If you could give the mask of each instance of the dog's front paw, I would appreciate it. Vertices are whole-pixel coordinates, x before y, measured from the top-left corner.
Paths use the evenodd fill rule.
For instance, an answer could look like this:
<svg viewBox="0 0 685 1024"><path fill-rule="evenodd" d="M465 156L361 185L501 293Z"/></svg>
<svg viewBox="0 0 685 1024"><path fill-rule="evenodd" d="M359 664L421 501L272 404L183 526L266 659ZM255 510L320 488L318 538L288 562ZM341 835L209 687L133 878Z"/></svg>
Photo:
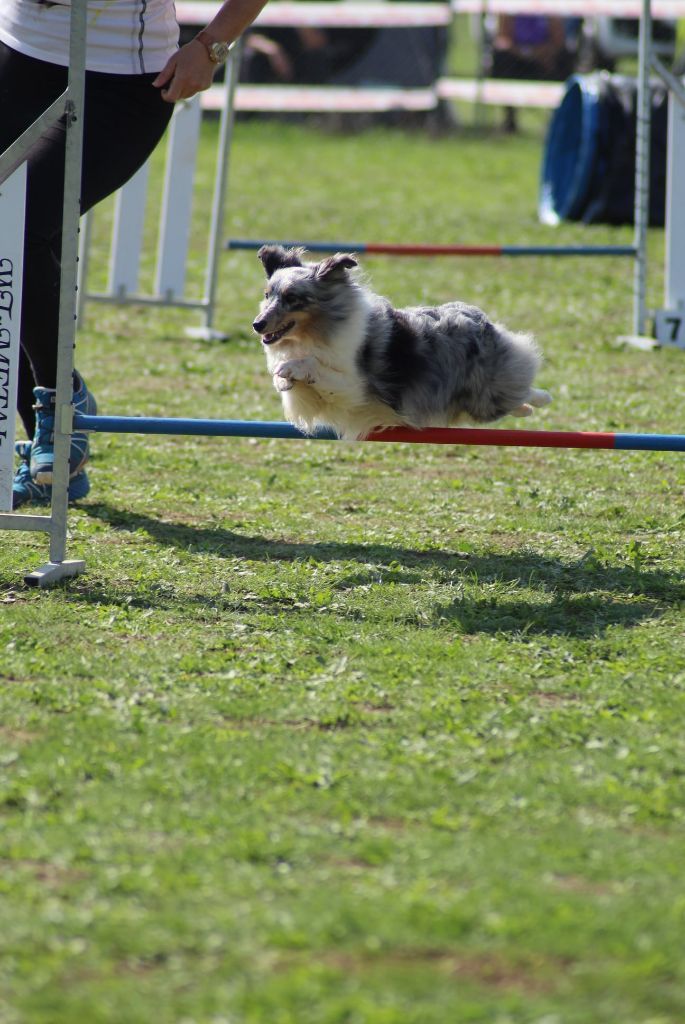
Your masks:
<svg viewBox="0 0 685 1024"><path fill-rule="evenodd" d="M291 389L296 381L308 384L316 383L316 364L314 360L305 358L286 361L276 366L274 370L274 381L278 390L283 391ZM287 386L282 386L282 382Z"/></svg>

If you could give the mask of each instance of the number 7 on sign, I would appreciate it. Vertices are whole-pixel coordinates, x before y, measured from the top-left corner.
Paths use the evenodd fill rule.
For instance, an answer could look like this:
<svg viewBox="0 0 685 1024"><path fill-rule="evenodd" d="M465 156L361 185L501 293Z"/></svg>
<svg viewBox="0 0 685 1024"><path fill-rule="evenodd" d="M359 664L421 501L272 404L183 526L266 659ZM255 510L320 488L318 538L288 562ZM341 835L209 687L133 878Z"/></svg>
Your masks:
<svg viewBox="0 0 685 1024"><path fill-rule="evenodd" d="M685 348L685 311L660 310L655 313L655 331L657 340L660 344Z"/></svg>
<svg viewBox="0 0 685 1024"><path fill-rule="evenodd" d="M12 506L12 482L14 474L14 450L19 353L26 183L26 166L21 164L0 186L0 512L10 511Z"/></svg>

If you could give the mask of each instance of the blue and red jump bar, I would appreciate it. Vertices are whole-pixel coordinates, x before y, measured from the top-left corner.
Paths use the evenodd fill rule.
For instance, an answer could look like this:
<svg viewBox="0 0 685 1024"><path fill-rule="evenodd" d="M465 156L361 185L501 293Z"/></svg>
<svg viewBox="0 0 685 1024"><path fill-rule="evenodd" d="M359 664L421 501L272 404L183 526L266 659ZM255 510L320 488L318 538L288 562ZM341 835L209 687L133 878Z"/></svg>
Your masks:
<svg viewBox="0 0 685 1024"><path fill-rule="evenodd" d="M374 432L365 440L375 442L452 445L491 446L507 446L541 448L594 449L632 451L685 451L685 435L610 433L606 432L551 431L490 428L430 428L419 430L402 427L394 427ZM93 416L75 413L73 425L75 430L98 432L171 435L212 436L323 440L339 440L332 430L320 430L309 436L288 423L255 421L137 417Z"/></svg>
<svg viewBox="0 0 685 1024"><path fill-rule="evenodd" d="M263 244L275 244L290 248L303 248L313 253L352 252L364 255L380 255L418 257L443 256L517 257L538 256L566 257L611 256L636 257L636 248L630 245L580 246L512 245L491 246L386 244L350 242L276 241L249 239L230 239L224 244L227 250L258 250Z"/></svg>

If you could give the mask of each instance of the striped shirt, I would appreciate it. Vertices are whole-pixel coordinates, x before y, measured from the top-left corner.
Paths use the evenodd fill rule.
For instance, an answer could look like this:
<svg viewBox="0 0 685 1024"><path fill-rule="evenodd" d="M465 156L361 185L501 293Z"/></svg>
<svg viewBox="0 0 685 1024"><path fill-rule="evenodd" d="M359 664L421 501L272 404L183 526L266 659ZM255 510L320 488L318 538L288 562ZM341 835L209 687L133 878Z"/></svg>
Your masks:
<svg viewBox="0 0 685 1024"><path fill-rule="evenodd" d="M88 70L118 74L158 73L178 47L178 29L173 0L87 0L87 47L86 66ZM0 0L0 40L11 48L28 56L53 64L68 66L70 13L70 0Z"/></svg>

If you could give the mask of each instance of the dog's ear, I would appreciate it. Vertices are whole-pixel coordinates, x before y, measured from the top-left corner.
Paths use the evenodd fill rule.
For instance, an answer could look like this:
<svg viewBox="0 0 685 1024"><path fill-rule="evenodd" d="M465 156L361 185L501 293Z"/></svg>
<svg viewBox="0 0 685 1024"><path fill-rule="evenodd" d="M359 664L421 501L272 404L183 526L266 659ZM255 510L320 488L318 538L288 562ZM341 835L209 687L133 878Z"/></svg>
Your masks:
<svg viewBox="0 0 685 1024"><path fill-rule="evenodd" d="M320 279L325 279L335 274L340 275L344 274L345 272L358 266L358 261L353 255L349 254L338 253L327 258L319 263L316 269L316 276Z"/></svg>
<svg viewBox="0 0 685 1024"><path fill-rule="evenodd" d="M286 249L282 246L278 245L263 245L258 252L258 256L264 267L267 277L270 278L276 270L288 267L299 267L303 266L301 258L302 250L298 249Z"/></svg>

